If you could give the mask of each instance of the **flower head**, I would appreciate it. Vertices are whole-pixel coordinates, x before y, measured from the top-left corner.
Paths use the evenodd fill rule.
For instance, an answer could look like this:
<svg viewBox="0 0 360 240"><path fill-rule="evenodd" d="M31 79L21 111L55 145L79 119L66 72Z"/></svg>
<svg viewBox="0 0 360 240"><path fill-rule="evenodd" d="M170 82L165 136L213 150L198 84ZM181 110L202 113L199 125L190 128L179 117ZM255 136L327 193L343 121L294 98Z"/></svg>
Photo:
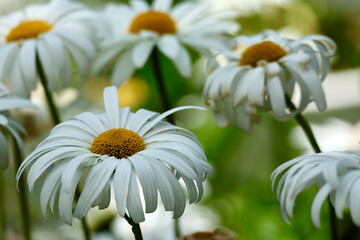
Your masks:
<svg viewBox="0 0 360 240"><path fill-rule="evenodd" d="M358 210L360 206L360 196L359 192L360 180L360 154L356 152L348 152L334 152L306 155L296 158L281 165L272 174L272 186L274 190L279 175L285 172L278 182L276 192L280 202L281 214L284 220L289 223L289 217L293 217L293 209L296 198L300 192L316 184L319 186L319 190L312 204L311 212L312 220L316 227L320 228L320 213L321 207L329 194L332 204L335 209L337 217L342 218L343 214L344 205L349 206L351 217L356 225L360 227L360 213Z"/></svg>
<svg viewBox="0 0 360 240"><path fill-rule="evenodd" d="M47 79L47 84L50 90L55 90L60 80L64 86L69 85L72 77L72 57L75 61L81 76L86 76L89 71L89 66L95 55L95 36L91 31L90 21L93 16L83 5L67 0L54 0L46 4L35 4L27 6L25 9L0 18L0 81L8 81L11 89L16 95L20 96L29 97L31 90L35 88L39 71L43 71Z"/></svg>
<svg viewBox="0 0 360 240"><path fill-rule="evenodd" d="M212 169L207 160L202 147L195 136L190 131L170 124L161 119L179 110L197 107L182 107L170 110L160 115L154 112L141 109L134 113L130 112L129 108L119 108L117 92L115 87L109 87L104 89L104 100L106 113L96 115L88 112L83 113L56 126L45 140L25 159L18 172L18 180L26 167L31 166L28 174L27 181L31 192L35 191L34 187L35 183L41 184L40 202L43 214L46 216L47 205L54 212L55 199L58 195L58 211L62 220L71 225L73 212L72 208L76 189L82 176L86 178L85 182L75 208L74 216L80 218L84 217L91 207L97 206L101 209L108 207L110 199L110 187L112 182L119 216L124 217L126 210L135 222L144 221L144 212L138 187L142 188L146 211L150 213L156 211L159 192L166 211L174 211L174 218L181 217L185 207L185 195L179 181L183 181L187 189L190 203L199 201L203 194L203 182L206 176Z"/></svg>
<svg viewBox="0 0 360 240"><path fill-rule="evenodd" d="M8 112L9 110L21 108L33 108L36 106L27 100L14 97L10 94L10 92L4 85L0 83L0 153L1 151L0 158L0 167L4 169L8 168L9 160L9 154L8 150L9 146L8 142L10 141L9 137L14 139L20 151L24 150L23 149L23 145L22 140L20 134L25 134L25 129L18 122L11 118Z"/></svg>
<svg viewBox="0 0 360 240"><path fill-rule="evenodd" d="M185 77L189 77L191 73L191 62L189 54L185 47L188 46L204 54L210 54L210 50L222 50L226 49L226 40L223 34L236 32L239 26L235 23L226 19L235 16L231 13L226 14L220 13L208 14L209 5L202 3L196 3L189 1L178 4L171 8L172 0L154 0L150 7L145 0L131 0L130 6L110 4L103 12L104 16L108 21L112 27L113 36L105 39L102 44L100 52L93 69L94 74L98 73L103 67L111 61L115 60L114 69L112 73L112 83L115 85L121 85L135 70L144 66L153 50L156 47L167 57L173 61L181 75Z"/></svg>
<svg viewBox="0 0 360 240"><path fill-rule="evenodd" d="M235 46L231 52L221 52L211 60L210 65L212 71L207 80L203 92L204 102L212 108L219 125L225 126L229 123L247 132L251 132L253 123L259 121L259 111L272 111L276 119L283 121L291 119L298 113L304 110L309 103L314 101L320 111L326 110L326 103L322 86L322 82L330 70L329 58L335 54L335 43L330 39L320 35L313 35L296 40L283 39L278 33L269 30L254 36L239 36L234 39ZM297 85L300 90L301 99L296 109L291 112L287 110L286 98L291 99Z"/></svg>

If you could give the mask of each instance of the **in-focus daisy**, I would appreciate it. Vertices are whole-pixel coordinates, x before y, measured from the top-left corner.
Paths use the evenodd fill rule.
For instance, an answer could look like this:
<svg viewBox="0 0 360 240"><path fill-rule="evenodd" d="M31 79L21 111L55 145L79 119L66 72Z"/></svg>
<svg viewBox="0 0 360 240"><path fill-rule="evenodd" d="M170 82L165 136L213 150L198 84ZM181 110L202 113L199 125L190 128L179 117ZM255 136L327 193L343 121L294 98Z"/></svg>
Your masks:
<svg viewBox="0 0 360 240"><path fill-rule="evenodd" d="M304 110L309 103L314 101L319 111L326 110L326 103L322 86L322 82L330 70L329 58L335 54L335 43L327 37L319 35L312 35L296 40L283 39L277 32L268 30L257 35L251 36L240 36L235 38L233 51L226 51L214 57L210 62L210 67L212 71L207 80L203 92L203 97L206 104L210 105L219 124L225 126L229 123L247 132L251 132L252 123L259 120L258 111L272 111L276 119L283 121L289 120L296 114ZM296 85L300 90L301 99L295 111L289 112L286 105L286 95L291 99Z"/></svg>
<svg viewBox="0 0 360 240"><path fill-rule="evenodd" d="M23 150L23 143L20 134L25 134L25 129L18 122L11 118L8 111L12 109L25 108L33 108L37 107L28 100L17 98L12 96L9 91L4 85L0 83L0 167L4 169L8 168L9 160L9 146L8 142L11 141L11 138L15 139L16 143L21 151Z"/></svg>
<svg viewBox="0 0 360 240"><path fill-rule="evenodd" d="M0 18L0 80L9 82L10 89L18 96L22 96L29 97L30 91L36 87L37 77L41 68L47 79L47 84L50 91L55 90L61 80L63 86L68 86L72 78L72 59L76 61L77 68L81 76L85 76L88 74L91 61L95 55L95 45L94 47L95 35L91 32L90 21L92 15L83 5L67 0L54 0L49 3L29 5L24 9Z"/></svg>
<svg viewBox="0 0 360 240"><path fill-rule="evenodd" d="M141 109L134 113L130 112L129 108L119 108L118 98L116 87L109 87L104 89L104 100L106 113L96 115L88 112L83 113L56 126L45 140L25 159L18 172L17 179L21 176L26 167L31 166L28 173L27 180L31 192L35 191L34 185L38 183L41 189L40 198L41 209L45 216L49 204L52 212L56 212L55 206L58 206L59 215L64 222L72 224L73 203L77 186L81 177L86 178L73 215L78 218L84 217L91 207L97 206L101 209L108 207L110 199L110 189L112 183L119 216L124 217L126 211L136 223L144 221L144 212L139 189L143 193L145 208L145 212L150 213L157 209L159 191L165 210L174 212L174 218L181 217L185 207L185 195L179 181L183 181L186 186L190 203L199 201L203 194L203 182L206 176L212 169L207 160L203 149L195 135L187 130L161 120L165 117L179 110L198 107L182 107L170 110L160 115L154 112Z"/></svg>
<svg viewBox="0 0 360 240"><path fill-rule="evenodd" d="M358 226L360 226L360 169L360 154L357 152L352 152L337 152L321 153L301 156L285 163L278 167L272 174L272 187L274 189L279 176L284 173L277 184L277 196L280 202L281 214L284 220L289 223L289 217L293 217L293 208L295 204L295 200L299 193L315 184L319 185L319 190L312 204L311 213L312 219L316 227L320 228L320 211L322 206L328 195L330 195L331 201L337 216L340 220L343 216L344 205L349 207L351 216L354 223Z"/></svg>
<svg viewBox="0 0 360 240"><path fill-rule="evenodd" d="M114 66L112 74L112 84L119 85L130 76L137 69L143 67L155 47L159 49L164 55L173 61L181 75L185 77L189 77L191 73L191 62L189 54L185 46L192 48L204 54L209 54L211 50L222 50L226 49L226 40L223 34L236 32L239 26L234 22L225 20L235 15L231 12L209 14L210 5L203 3L197 3L190 1L186 1L177 5L172 8L172 0L154 0L150 7L146 1L140 0L131 0L130 6L110 4L104 11L104 16L112 26L113 36L105 39L102 44L101 51L95 63L93 70L94 74L99 72L105 65L114 60Z"/></svg>

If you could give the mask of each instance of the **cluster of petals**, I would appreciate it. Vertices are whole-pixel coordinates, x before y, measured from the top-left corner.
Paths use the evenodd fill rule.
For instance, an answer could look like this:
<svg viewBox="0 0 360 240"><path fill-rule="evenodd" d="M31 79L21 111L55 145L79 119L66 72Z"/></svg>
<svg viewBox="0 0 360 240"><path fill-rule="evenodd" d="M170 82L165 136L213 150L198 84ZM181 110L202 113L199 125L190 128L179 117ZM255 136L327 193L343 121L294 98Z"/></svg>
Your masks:
<svg viewBox="0 0 360 240"><path fill-rule="evenodd" d="M9 160L9 146L8 142L11 138L7 137L10 136L15 140L15 142L21 152L23 149L23 143L20 135L25 133L25 129L15 120L11 118L9 114L9 110L21 108L33 108L37 107L29 101L25 99L17 98L11 95L9 90L2 84L0 82L0 154L0 167L4 169L8 168Z"/></svg>
<svg viewBox="0 0 360 240"><path fill-rule="evenodd" d="M330 67L329 58L335 54L336 44L327 37L319 35L312 35L296 40L283 39L276 31L268 30L253 36L239 36L234 38L232 51L224 51L214 57L209 64L211 72L206 82L203 92L204 102L211 107L219 125L224 126L230 124L246 132L251 133L253 123L259 121L260 117L259 112L272 111L276 119L286 121L292 118L298 113L304 110L310 102L314 102L320 112L326 109L326 103L322 83L329 71ZM286 98L292 99L296 85L300 90L300 99L294 111L288 111L286 103ZM252 64L248 64L249 60L259 60ZM251 49L252 53L245 56L246 51ZM273 57L281 51L282 55L276 58ZM274 58L266 61L267 57Z"/></svg>
<svg viewBox="0 0 360 240"><path fill-rule="evenodd" d="M26 168L30 167L27 177L27 181L30 191L36 194L36 190L40 189L40 203L42 211L45 217L49 205L52 212L58 211L61 218L64 222L71 224L73 215L78 218L84 217L91 207L97 206L101 209L106 208L110 203L112 185L118 212L122 218L127 212L135 222L141 222L145 220L143 205L147 214L156 210L158 203L158 192L160 194L165 210L174 212L174 218L180 217L185 209L186 197L180 182L183 182L186 187L190 203L198 202L203 196L203 182L207 174L212 171L212 166L208 163L203 149L195 135L187 130L161 120L174 112L184 109L191 109L200 107L180 107L161 114L142 109L132 114L129 108L119 108L116 87L106 87L104 93L105 113L97 114L86 112L56 126L51 132L24 161L20 167L17 176L18 180ZM119 158L113 156L97 154L91 151L94 140L101 134L112 129L127 129L137 134L143 140L144 149L130 156ZM79 197L75 193L81 177L86 178ZM76 205L74 213L72 207L75 199ZM143 201L140 196L143 192Z"/></svg>
<svg viewBox="0 0 360 240"><path fill-rule="evenodd" d="M100 53L94 65L93 69L94 75L105 67L109 62L114 62L114 67L112 73L112 84L119 86L137 69L142 68L155 48L159 49L165 56L172 60L181 75L188 78L191 74L191 61L190 56L186 47L189 47L203 54L209 55L212 50L226 50L228 39L224 37L224 34L237 32L238 28L238 24L227 19L235 16L233 12L221 13L209 13L210 6L209 4L190 1L185 1L172 7L172 0L154 0L150 6L145 0L131 0L129 5L121 5L109 4L102 13L105 19L109 22L112 33L112 37L106 37L102 43L100 49ZM153 19L143 19L143 22L138 26L138 32L131 32L131 26L138 16L145 13L150 13L147 17L151 18L153 13L164 19L158 20L152 23ZM153 26L149 26L141 28L141 24L153 24ZM167 30L161 33L156 30L157 28ZM172 25L167 27L165 24Z"/></svg>
<svg viewBox="0 0 360 240"><path fill-rule="evenodd" d="M359 190L360 184L360 154L357 152L348 151L346 152L334 152L306 155L296 158L281 165L271 174L273 191L277 183L276 193L280 203L282 217L288 223L290 223L289 218L293 217L293 210L296 198L298 194L317 183L319 190L314 199L312 204L311 211L312 220L316 227L320 228L320 214L321 208L325 200L330 196L331 202L335 210L337 217L341 219L343 216L344 206L349 207L351 216L354 223L360 227L360 194ZM277 179L283 173L280 180Z"/></svg>
<svg viewBox="0 0 360 240"><path fill-rule="evenodd" d="M23 9L0 18L0 81L8 81L11 90L18 96L29 97L31 90L35 88L37 83L37 78L41 70L46 78L48 87L51 91L56 89L61 81L63 86L68 86L71 81L73 73L72 62L76 63L78 72L84 77L88 75L91 63L95 56L95 46L96 36L92 30L95 15L81 4L73 2L69 0L53 0L48 3L40 4L33 4L29 5ZM15 33L16 31L16 36L12 37Z"/></svg>

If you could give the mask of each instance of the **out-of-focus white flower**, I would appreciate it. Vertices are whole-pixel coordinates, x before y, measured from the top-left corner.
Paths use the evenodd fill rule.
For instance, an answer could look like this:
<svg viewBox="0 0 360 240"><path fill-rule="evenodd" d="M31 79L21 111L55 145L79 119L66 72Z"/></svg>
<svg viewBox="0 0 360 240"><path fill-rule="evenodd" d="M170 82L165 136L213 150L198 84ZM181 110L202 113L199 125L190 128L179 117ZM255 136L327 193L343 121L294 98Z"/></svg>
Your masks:
<svg viewBox="0 0 360 240"><path fill-rule="evenodd" d="M344 205L349 207L351 216L354 223L360 227L360 191L360 153L349 151L347 152L337 152L321 153L301 156L285 163L278 167L272 174L272 187L275 188L276 182L279 176L284 172L278 183L276 191L280 202L281 214L284 220L289 223L289 217L293 217L293 208L295 204L295 200L299 193L308 188L316 184L319 186L319 190L312 204L311 212L312 220L316 227L320 228L320 213L321 207L329 194L332 204L335 209L337 217L342 218L343 216Z"/></svg>
<svg viewBox="0 0 360 240"><path fill-rule="evenodd" d="M204 54L209 55L211 50L225 50L227 39L223 38L225 33L235 33L238 29L238 24L232 21L225 20L235 16L233 12L218 13L210 14L206 12L211 6L205 3L195 3L191 1L180 3L172 7L172 0L154 0L150 7L146 1L140 0L131 0L130 6L110 4L103 12L104 16L112 27L113 32L113 36L105 39L102 44L100 52L93 69L94 74L98 73L103 67L113 60L115 60L114 69L112 73L112 83L117 86L123 83L135 70L144 66L155 47L159 49L165 56L172 60L182 76L189 77L191 73L191 60L188 51L184 46L188 46Z"/></svg>
<svg viewBox="0 0 360 240"><path fill-rule="evenodd" d="M76 61L77 68L81 76L88 76L90 65L95 56L95 45L96 35L92 32L91 19L95 16L82 5L68 0L54 0L49 3L43 4L33 4L28 6L22 10L0 18L0 80L9 82L10 89L18 96L29 97L30 93L36 86L38 74L42 71L47 79L47 84L50 90L55 90L61 81L64 86L68 86L72 78L72 59Z"/></svg>
<svg viewBox="0 0 360 240"><path fill-rule="evenodd" d="M17 98L12 96L9 91L4 85L0 83L0 167L4 169L8 168L9 160L9 154L8 150L9 146L8 142L12 140L8 137L14 138L19 149L21 152L23 149L23 143L20 134L25 134L25 129L16 121L10 117L8 111L12 109L25 108L35 108L36 106L28 100L24 99Z"/></svg>
<svg viewBox="0 0 360 240"><path fill-rule="evenodd" d="M335 54L335 43L327 37L319 35L312 35L296 40L283 39L277 32L268 30L253 36L239 36L234 39L235 46L232 51L223 52L214 57L209 64L212 71L208 78L203 91L204 102L211 107L220 126L231 124L249 133L252 129L252 123L259 121L259 111L272 111L276 119L283 121L291 119L298 113L304 110L309 103L313 101L316 103L318 110L322 111L326 109L326 103L322 86L322 82L330 70L329 58ZM290 100L297 85L300 90L301 99L295 111L289 112L286 105L286 95Z"/></svg>
<svg viewBox="0 0 360 240"><path fill-rule="evenodd" d="M35 191L34 184L41 184L40 202L42 211L45 216L48 204L53 213L56 199L58 202L58 211L62 220L68 224L72 224L73 206L76 189L82 175L86 179L75 209L74 216L78 218L84 217L91 207L98 206L101 210L109 205L111 184L113 182L115 199L119 216L124 217L126 211L136 223L144 221L144 212L139 190L139 185L142 189L146 213L154 212L158 204L158 191L161 197L165 210L174 212L174 218L181 217L185 208L185 198L184 191L179 182L183 181L186 186L190 203L197 202L203 197L203 181L212 168L207 161L203 148L194 134L187 130L161 120L174 112L184 109L191 109L199 107L180 107L160 114L142 109L133 114L129 108L119 108L118 97L116 87L109 87L104 90L104 100L106 113L96 115L88 112L83 113L56 126L49 135L24 161L20 167L17 176L18 180L26 167L31 166L28 173L27 180L31 192Z"/></svg>

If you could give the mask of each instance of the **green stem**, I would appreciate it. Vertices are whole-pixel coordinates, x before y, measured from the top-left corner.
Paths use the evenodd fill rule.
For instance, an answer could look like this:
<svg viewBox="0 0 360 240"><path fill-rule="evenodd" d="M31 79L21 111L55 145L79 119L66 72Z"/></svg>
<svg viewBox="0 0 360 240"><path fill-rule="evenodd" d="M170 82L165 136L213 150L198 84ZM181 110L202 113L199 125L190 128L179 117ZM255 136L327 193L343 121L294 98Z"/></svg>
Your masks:
<svg viewBox="0 0 360 240"><path fill-rule="evenodd" d="M81 223L84 236L84 239L86 240L90 240L90 231L85 218L84 216L82 219L81 217ZM75 193L75 198L78 199L80 195L80 191L78 187L77 186Z"/></svg>
<svg viewBox="0 0 360 240"><path fill-rule="evenodd" d="M6 236L6 220L5 203L5 199L6 185L5 183L3 171L2 172L0 168L0 240L5 240Z"/></svg>
<svg viewBox="0 0 360 240"><path fill-rule="evenodd" d="M40 80L43 87L45 93L46 99L54 125L56 125L60 123L61 121L56 107L54 103L52 95L48 88L48 84L44 70L38 55L36 57L36 64Z"/></svg>
<svg viewBox="0 0 360 240"><path fill-rule="evenodd" d="M125 214L125 218L127 221L132 227L132 232L134 233L135 239L136 240L143 240L141 229L139 224L134 222L129 216Z"/></svg>
<svg viewBox="0 0 360 240"><path fill-rule="evenodd" d="M84 216L81 220L82 229L84 234L84 239L86 240L90 240L90 232L85 218Z"/></svg>
<svg viewBox="0 0 360 240"><path fill-rule="evenodd" d="M24 178L20 178L18 186L19 186L19 202L22 218L22 225L25 237L26 240L31 240L31 225L29 208L26 189L26 183ZM19 147L17 142L14 139L14 146L15 170L15 174L16 174L22 162L22 155Z"/></svg>
<svg viewBox="0 0 360 240"><path fill-rule="evenodd" d="M151 60L153 68L153 70L159 91L163 104L164 111L167 111L171 109L171 106L169 98L167 94L166 93L166 88L162 73L161 72L161 67L159 53L157 49L155 48L152 53L151 56ZM179 238L181 235L179 220L180 219L175 219L174 222L174 229L176 237ZM175 120L172 114L167 117L169 119L168 120L171 124L175 124Z"/></svg>
<svg viewBox="0 0 360 240"><path fill-rule="evenodd" d="M316 153L321 153L321 150L317 142L309 124L305 118L299 113L295 117L296 120L301 127L305 133L313 149ZM331 203L330 198L328 198L328 202L330 219L330 224L331 238L332 240L336 240L338 239L338 235L337 228L335 211ZM287 95L286 98L286 103L288 108L293 112L296 108L293 104L291 100Z"/></svg>
<svg viewBox="0 0 360 240"><path fill-rule="evenodd" d="M155 47L151 55L151 61L153 68L153 70L161 98L163 105L163 111L167 111L171 109L171 104L168 96L166 92L166 88L164 79L161 70L160 58L158 50ZM175 122L173 115L169 115L167 118L171 124L174 124Z"/></svg>

